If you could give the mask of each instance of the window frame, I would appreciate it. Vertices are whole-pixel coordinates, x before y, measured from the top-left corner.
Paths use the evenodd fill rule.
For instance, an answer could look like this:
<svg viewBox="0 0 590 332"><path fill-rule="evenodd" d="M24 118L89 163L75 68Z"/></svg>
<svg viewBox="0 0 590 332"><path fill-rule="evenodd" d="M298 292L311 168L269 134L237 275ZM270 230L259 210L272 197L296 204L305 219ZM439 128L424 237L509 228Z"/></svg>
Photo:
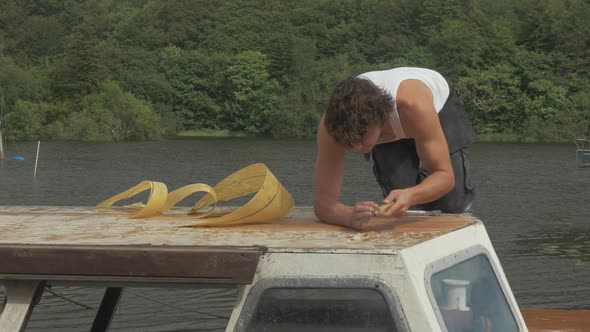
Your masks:
<svg viewBox="0 0 590 332"><path fill-rule="evenodd" d="M275 288L284 289L344 289L371 289L380 293L383 297L390 313L396 329L400 332L410 332L405 316L398 297L393 289L381 280L372 277L364 278L345 278L337 277L331 278L269 278L258 281L250 290L244 303L234 328L234 332L246 332L255 311L258 306L261 296L266 290Z"/></svg>
<svg viewBox="0 0 590 332"><path fill-rule="evenodd" d="M507 296L509 289L508 284L500 277L499 272L501 270L486 248L480 245L475 245L462 250L433 262L426 266L424 275L425 281L425 285L428 296L442 332L448 332L448 331L432 289L431 280L433 275L437 273L448 269L459 264L481 255L485 256L490 264L495 278L499 285L505 300L508 305L513 318L516 323L519 332L525 331L518 314L518 309L513 301Z"/></svg>

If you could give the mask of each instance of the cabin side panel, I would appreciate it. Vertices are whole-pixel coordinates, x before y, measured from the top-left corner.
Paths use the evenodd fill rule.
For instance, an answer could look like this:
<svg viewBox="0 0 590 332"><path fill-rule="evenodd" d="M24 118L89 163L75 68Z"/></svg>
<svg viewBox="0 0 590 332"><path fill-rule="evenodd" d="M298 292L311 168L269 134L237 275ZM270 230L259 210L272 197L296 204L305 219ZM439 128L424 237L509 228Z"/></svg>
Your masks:
<svg viewBox="0 0 590 332"><path fill-rule="evenodd" d="M400 260L397 255L360 254L351 254L293 253L270 253L262 256L252 285L245 286L232 315L230 322L226 331L247 331L250 321L264 290L272 288L279 289L299 288L303 290L316 288L325 289L352 289L356 291L364 289L377 290L385 297L398 327L397 331L407 331L407 324L405 320L404 308L401 304L402 299L413 296L407 293L407 276Z"/></svg>
<svg viewBox="0 0 590 332"><path fill-rule="evenodd" d="M470 300L476 298L476 291L469 271L476 271L480 274L485 274L490 286L494 286L500 302L505 304L508 316L513 317L514 321L514 328L509 331L527 331L517 303L482 222L474 225L445 235L413 247L401 251L400 256L408 270L409 282L416 292L414 307L425 308L418 316L413 316L414 312L408 312L408 318L410 322L417 322L420 318L426 321L437 322L438 326L429 330L436 331L449 322L448 317L452 315L461 315L455 320L470 320L477 318L469 316L474 314L470 306L474 305ZM443 292L442 288L451 296L462 299L457 301L465 304L437 303L435 291ZM445 285L443 287L435 288L434 281ZM453 273L446 273L453 270L460 270ZM443 279L437 279L441 274Z"/></svg>

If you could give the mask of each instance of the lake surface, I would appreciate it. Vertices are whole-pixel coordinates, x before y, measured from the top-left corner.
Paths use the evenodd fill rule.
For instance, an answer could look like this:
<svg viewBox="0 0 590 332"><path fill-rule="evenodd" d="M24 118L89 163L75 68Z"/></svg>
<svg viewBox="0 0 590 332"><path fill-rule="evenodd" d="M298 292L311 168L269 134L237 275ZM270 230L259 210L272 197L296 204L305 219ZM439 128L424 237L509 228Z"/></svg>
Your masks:
<svg viewBox="0 0 590 332"><path fill-rule="evenodd" d="M473 213L484 222L520 306L530 308L590 309L590 169L576 168L575 145L501 144L478 143L471 148L472 166L477 195ZM36 142L8 144L6 148L6 160L0 160L0 205L93 205L146 179L165 182L171 190L190 183L204 182L212 185L234 171L255 162L265 163L294 197L297 205L312 205L313 173L316 150L314 141L289 140L201 139L197 140L166 140L154 142L102 143L42 142L37 177L33 179ZM234 301L236 289L181 290L177 289L130 289L125 293L112 326L112 331L223 331ZM88 330L95 311L67 301L62 296L96 309L102 296L102 288L53 288L54 294L46 292L40 304L36 307L27 331L73 331ZM370 165L359 155L350 153L346 161L346 176L341 199L349 204L362 200L381 200L380 191L371 173ZM25 161L14 161L9 158L16 155L25 157ZM184 204L191 205L190 197Z"/></svg>

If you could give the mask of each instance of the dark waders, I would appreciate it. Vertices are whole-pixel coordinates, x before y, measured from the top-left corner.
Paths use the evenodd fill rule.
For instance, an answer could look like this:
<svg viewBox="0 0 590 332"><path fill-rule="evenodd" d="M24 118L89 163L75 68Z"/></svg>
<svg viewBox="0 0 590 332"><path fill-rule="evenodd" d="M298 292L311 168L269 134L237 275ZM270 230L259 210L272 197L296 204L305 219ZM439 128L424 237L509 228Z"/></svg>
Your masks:
<svg viewBox="0 0 590 332"><path fill-rule="evenodd" d="M418 206L412 207L412 209L425 210L440 210L446 213L460 213L469 211L475 194L472 182L467 147L476 141L476 134L460 101L455 91L451 90L450 95L439 114L441 125L447 141L455 177L455 187L448 193L436 201ZM384 197L393 190L411 187L421 183L428 174L427 170L423 168L416 150L414 139L403 139L397 141L376 145L371 152L373 163L373 170L377 181L383 191Z"/></svg>

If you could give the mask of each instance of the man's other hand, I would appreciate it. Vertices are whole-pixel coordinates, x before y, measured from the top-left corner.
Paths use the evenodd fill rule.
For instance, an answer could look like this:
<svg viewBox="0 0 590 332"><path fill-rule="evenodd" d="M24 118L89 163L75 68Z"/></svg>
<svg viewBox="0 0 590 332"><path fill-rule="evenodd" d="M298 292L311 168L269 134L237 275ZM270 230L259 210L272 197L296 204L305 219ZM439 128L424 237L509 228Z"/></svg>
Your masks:
<svg viewBox="0 0 590 332"><path fill-rule="evenodd" d="M391 191L389 195L383 200L384 204L388 204L393 202L394 204L381 214L381 216L386 217L402 218L405 214L413 204L413 198L412 192L408 189L402 189L400 190L395 190Z"/></svg>
<svg viewBox="0 0 590 332"><path fill-rule="evenodd" d="M349 227L356 230L363 231L367 226L371 218L378 207L376 203L370 201L356 202L352 208L352 213L350 217Z"/></svg>

